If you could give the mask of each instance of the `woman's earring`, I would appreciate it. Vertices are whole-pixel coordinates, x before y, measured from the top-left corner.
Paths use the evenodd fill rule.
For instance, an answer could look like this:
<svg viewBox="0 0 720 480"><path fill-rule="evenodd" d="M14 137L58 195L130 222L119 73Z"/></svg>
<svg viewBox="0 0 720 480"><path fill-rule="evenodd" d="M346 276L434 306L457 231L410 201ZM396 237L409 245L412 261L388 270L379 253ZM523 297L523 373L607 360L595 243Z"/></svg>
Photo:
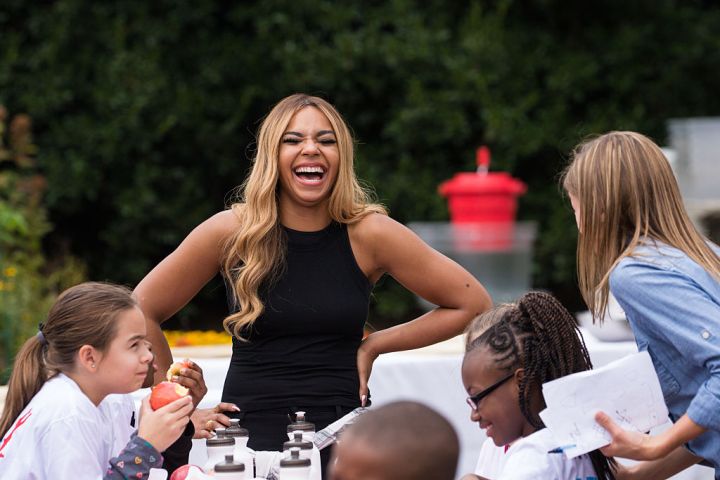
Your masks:
<svg viewBox="0 0 720 480"><path fill-rule="evenodd" d="M93 364L91 364L91 368L94 368L92 369L96 368L96 366L93 362Z"/></svg>

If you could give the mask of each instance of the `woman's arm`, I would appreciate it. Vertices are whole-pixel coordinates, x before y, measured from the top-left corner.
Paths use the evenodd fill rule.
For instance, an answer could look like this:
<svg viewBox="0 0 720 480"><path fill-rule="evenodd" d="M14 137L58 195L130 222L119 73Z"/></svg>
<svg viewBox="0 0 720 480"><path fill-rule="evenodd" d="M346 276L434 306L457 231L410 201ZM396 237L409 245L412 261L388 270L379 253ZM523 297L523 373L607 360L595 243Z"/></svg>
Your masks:
<svg viewBox="0 0 720 480"><path fill-rule="evenodd" d="M238 227L238 221L233 212L229 210L215 215L196 227L174 251L157 265L135 288L134 293L146 317L148 339L152 344L158 369L155 373L155 382L163 381L166 371L172 362L171 351L159 325L176 313L190 301L208 281L216 275L220 268L223 242Z"/></svg>
<svg viewBox="0 0 720 480"><path fill-rule="evenodd" d="M649 348L658 356L661 363L668 358L682 358L683 365L694 369L695 374L702 383L683 415L673 426L654 437L622 430L602 414L595 417L605 429L612 428L613 443L602 450L604 454L639 460L651 460L661 458L709 430L720 430L720 417L716 414L720 409L720 337L716 334L720 329L720 306L711 299L709 294L684 272L659 266L652 263L627 260L620 263L612 273L610 279L612 292L629 318L633 320L634 328L640 330L649 343Z"/></svg>
<svg viewBox="0 0 720 480"><path fill-rule="evenodd" d="M662 480L667 479L696 464L702 460L702 458L694 455L683 447L678 447L668 455L657 460L640 462L636 464L628 466L622 465L615 471L616 480Z"/></svg>
<svg viewBox="0 0 720 480"><path fill-rule="evenodd" d="M462 332L473 318L493 305L486 290L470 273L453 261L431 248L406 227L384 215L374 214L368 216L350 229L351 242L359 264L368 275L371 282L375 282L382 274L387 273L408 289L439 307L413 320L369 335L362 344L358 353L358 368L360 376L360 398L367 394L367 383L372 363L378 355L389 352L419 348L447 339Z"/></svg>
<svg viewBox="0 0 720 480"><path fill-rule="evenodd" d="M607 457L614 456L636 460L651 460L662 459L689 441L699 436L707 430L690 419L687 414L682 416L676 423L666 430L655 436L625 430L618 426L607 414L600 412L596 414L596 421L612 436L612 443L600 450Z"/></svg>

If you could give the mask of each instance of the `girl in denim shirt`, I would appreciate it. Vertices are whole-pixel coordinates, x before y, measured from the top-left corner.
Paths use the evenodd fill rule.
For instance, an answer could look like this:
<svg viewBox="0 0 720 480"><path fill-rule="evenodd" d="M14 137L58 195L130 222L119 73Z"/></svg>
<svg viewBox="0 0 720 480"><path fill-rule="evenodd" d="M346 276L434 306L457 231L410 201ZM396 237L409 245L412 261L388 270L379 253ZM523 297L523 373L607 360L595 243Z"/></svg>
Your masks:
<svg viewBox="0 0 720 480"><path fill-rule="evenodd" d="M579 283L584 299L596 318L603 318L611 292L625 311L640 350L650 352L674 426L655 436L624 431L601 412L595 418L612 436L612 443L601 451L607 455L650 461L625 472L629 478L664 478L699 461L715 468L715 478L720 479L720 249L698 233L686 213L676 180L669 164L659 147L645 136L632 132L611 132L579 145L574 154L574 159L563 175L563 185L570 197L579 231L577 254Z"/></svg>

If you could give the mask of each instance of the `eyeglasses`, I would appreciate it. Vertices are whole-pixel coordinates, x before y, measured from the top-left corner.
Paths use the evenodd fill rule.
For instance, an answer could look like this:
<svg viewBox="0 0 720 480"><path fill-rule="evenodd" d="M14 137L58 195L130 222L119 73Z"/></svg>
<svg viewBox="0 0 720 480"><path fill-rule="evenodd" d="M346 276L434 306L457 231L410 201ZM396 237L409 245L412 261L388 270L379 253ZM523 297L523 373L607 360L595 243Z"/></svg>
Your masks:
<svg viewBox="0 0 720 480"><path fill-rule="evenodd" d="M474 395L466 398L466 401L473 411L477 410L479 404L481 400L489 395L504 383L515 376L515 372L513 372L498 381L489 387Z"/></svg>

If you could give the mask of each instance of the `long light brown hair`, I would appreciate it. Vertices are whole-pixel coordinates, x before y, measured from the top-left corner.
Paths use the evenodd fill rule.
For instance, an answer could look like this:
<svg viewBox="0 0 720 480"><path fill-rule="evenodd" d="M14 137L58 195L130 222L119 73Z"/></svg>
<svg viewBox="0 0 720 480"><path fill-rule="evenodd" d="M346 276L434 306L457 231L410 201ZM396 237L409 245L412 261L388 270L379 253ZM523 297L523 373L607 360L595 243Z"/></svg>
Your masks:
<svg viewBox="0 0 720 480"><path fill-rule="evenodd" d="M609 292L609 274L621 259L632 254L637 246L648 239L656 240L680 250L720 280L720 259L709 246L706 239L697 231L686 212L677 182L669 163L659 147L646 136L633 132L610 132L580 144L575 150L572 161L562 176L563 188L579 202L579 236L577 250L579 286L584 299L595 318L603 319L607 307Z"/></svg>
<svg viewBox="0 0 720 480"><path fill-rule="evenodd" d="M13 422L42 387L46 381L61 372L67 372L73 369L77 352L84 345L90 345L101 352L106 351L117 332L117 318L120 313L137 306L130 290L124 287L105 283L87 282L70 288L62 293L51 308L45 322L38 327L43 336L35 335L26 341L16 356L0 421L0 439L9 430Z"/></svg>
<svg viewBox="0 0 720 480"><path fill-rule="evenodd" d="M257 292L263 283L274 281L282 271L286 247L284 233L279 222L278 205L279 174L278 169L279 150L282 136L294 115L303 108L310 107L316 108L326 116L335 134L339 153L339 169L337 178L330 194L328 208L330 216L336 222L351 224L371 213L387 214L384 206L371 202L369 190L360 185L355 175L353 166L354 146L352 136L344 120L334 107L322 98L300 94L295 94L281 100L270 112L260 126L257 141L257 149L251 172L239 189L239 198L231 207L241 225L225 244L222 265L222 272L233 293L235 309L223 322L225 329L236 337L242 339L247 330L262 313L265 308Z"/></svg>

